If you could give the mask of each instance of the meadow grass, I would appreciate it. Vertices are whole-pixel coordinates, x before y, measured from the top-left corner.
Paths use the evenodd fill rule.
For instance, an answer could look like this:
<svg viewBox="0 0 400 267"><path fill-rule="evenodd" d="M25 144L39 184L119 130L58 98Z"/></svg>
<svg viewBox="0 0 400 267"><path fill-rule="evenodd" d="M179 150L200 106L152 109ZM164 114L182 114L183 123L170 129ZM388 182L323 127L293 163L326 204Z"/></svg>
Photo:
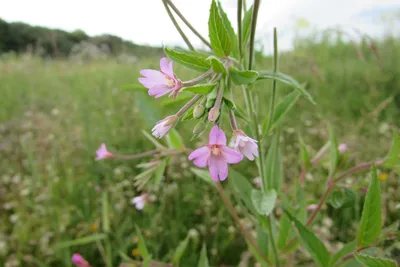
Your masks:
<svg viewBox="0 0 400 267"><path fill-rule="evenodd" d="M212 188L191 173L185 155L176 156L167 168L162 188L156 196L156 201L139 212L129 202L137 194L132 179L142 171L136 164L147 160L128 161L110 160L94 162L95 151L103 141L111 150L123 154L133 154L153 149L153 145L144 137L141 130L149 131L156 121L170 114L185 102L162 99L155 101L144 93L119 90L121 84L136 83L141 68L158 68L158 58L149 57L134 64L122 64L112 60L81 63L67 60L45 60L27 55L0 62L0 204L0 260L7 266L71 266L71 254L78 251L95 266L118 266L124 257L140 259L135 250L138 241L135 225L140 227L153 258L170 263L175 249L189 235L190 243L182 258L181 266L195 266L202 244L206 243L211 265L236 265L246 258L246 244L216 193ZM298 134L302 136L313 154L328 141L328 123L333 125L340 142L348 144L351 163L383 157L390 146L392 127L399 129L400 101L400 41L390 38L378 45L379 56L365 44L361 46L362 58L352 45L339 41L333 44L324 42L306 42L297 46L294 51L280 55L280 70L304 82L318 104L314 106L301 97L285 120L282 137L285 177L284 191L290 191L299 172L298 155ZM335 210L329 207L323 211L330 215L330 221L319 221L315 229L323 238L339 245L330 247L332 251L355 236L354 222L359 210ZM400 187L394 174L390 174L385 186L387 224L398 219L399 211L395 204L398 199ZM326 176L326 168L322 168L307 176L307 191L318 199L323 188L321 184ZM258 92L257 107L266 118L271 82L258 83L254 90ZM195 122L182 122L177 128L185 140L186 146L193 148L203 140L189 141ZM234 167L251 180L257 175L254 165L244 163ZM367 186L366 174L360 174L356 184L349 182L355 191ZM271 69L272 59L267 57L257 57L258 68ZM196 73L177 66L177 74L185 78L193 77ZM255 231L245 212L237 206L244 223L250 230ZM280 83L277 91L280 98L291 90ZM98 241L77 243L72 242L86 236L93 236ZM295 254L306 266L310 266L307 256ZM332 224L338 231L331 233Z"/></svg>

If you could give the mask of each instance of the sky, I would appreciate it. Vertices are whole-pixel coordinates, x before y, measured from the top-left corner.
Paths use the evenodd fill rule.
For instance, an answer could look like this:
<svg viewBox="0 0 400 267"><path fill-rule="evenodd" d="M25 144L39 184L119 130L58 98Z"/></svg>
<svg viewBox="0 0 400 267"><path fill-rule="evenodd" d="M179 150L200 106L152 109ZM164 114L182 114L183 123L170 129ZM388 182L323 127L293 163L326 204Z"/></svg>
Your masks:
<svg viewBox="0 0 400 267"><path fill-rule="evenodd" d="M115 35L138 44L158 46L167 45L185 45L166 13L161 0L115 0L111 1L95 0L73 0L65 1L43 0L0 0L0 18L9 21L19 21L35 25L61 29L69 31L80 29L91 35L97 35L106 33ZM380 14L400 10L399 0L290 0L270 1L262 0L259 15L259 23L257 27L258 38L267 51L271 50L272 28L277 26L279 35L279 45L281 49L290 49L293 40L298 19L304 19L310 23L312 29L322 29L334 27L340 27L354 35L353 28L357 28L363 32L375 36L382 35L389 27L380 21ZM172 0L175 4L192 24L203 36L207 37L208 27L208 13L211 0ZM236 22L236 0L220 0L231 21ZM191 34L187 34L197 48L203 48L200 40ZM184 27L186 33L191 32ZM252 1L247 0L248 6ZM302 32L308 32L304 28Z"/></svg>

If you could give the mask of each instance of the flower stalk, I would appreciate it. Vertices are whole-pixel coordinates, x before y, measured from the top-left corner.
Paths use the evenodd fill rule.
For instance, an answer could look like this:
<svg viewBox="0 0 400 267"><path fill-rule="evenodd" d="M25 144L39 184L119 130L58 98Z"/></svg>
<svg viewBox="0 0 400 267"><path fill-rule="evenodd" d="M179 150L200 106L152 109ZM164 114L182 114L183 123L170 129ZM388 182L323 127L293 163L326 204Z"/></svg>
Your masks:
<svg viewBox="0 0 400 267"><path fill-rule="evenodd" d="M191 80L189 80L181 83L183 87L188 87L193 86L204 80L213 74L213 70L211 69L201 75Z"/></svg>

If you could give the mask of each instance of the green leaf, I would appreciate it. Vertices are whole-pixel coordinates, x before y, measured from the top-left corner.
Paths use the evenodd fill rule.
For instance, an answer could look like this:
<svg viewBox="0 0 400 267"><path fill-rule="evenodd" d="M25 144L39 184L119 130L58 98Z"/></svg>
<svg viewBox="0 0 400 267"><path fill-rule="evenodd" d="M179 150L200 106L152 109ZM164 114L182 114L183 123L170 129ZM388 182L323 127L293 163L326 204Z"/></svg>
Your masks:
<svg viewBox="0 0 400 267"><path fill-rule="evenodd" d="M108 233L110 230L109 211L108 206L108 195L106 191L105 190L102 194L102 224L103 232Z"/></svg>
<svg viewBox="0 0 400 267"><path fill-rule="evenodd" d="M164 51L167 56L172 60L183 65L184 66L189 68L195 70L203 72L208 71L211 67L211 65L209 61L198 53L180 50L174 50L167 47L164 47Z"/></svg>
<svg viewBox="0 0 400 267"><path fill-rule="evenodd" d="M205 105L207 109L208 109L214 106L214 105L216 98L218 90L218 89L216 86L207 96L206 105Z"/></svg>
<svg viewBox="0 0 400 267"><path fill-rule="evenodd" d="M327 267L330 260L330 255L327 249L322 241L310 230L294 217L285 209L284 211L288 216L290 220L294 222L295 226L297 229L302 243L316 263L320 266Z"/></svg>
<svg viewBox="0 0 400 267"><path fill-rule="evenodd" d="M365 254L357 253L355 253L355 259L366 267L397 267L397 266L396 262L390 259L379 258L370 256Z"/></svg>
<svg viewBox="0 0 400 267"><path fill-rule="evenodd" d="M142 255L143 259L146 259L151 258L151 256L148 251L142 234L140 228L136 225L135 224L136 229L136 233L138 238L138 249L140 253L141 257Z"/></svg>
<svg viewBox="0 0 400 267"><path fill-rule="evenodd" d="M237 85L241 85L253 83L255 81L256 81L259 75L257 71L249 70L241 71L233 67L232 67L230 72L231 74L232 81Z"/></svg>
<svg viewBox="0 0 400 267"><path fill-rule="evenodd" d="M276 127L278 126L281 121L288 112L294 105L300 96L300 95L297 91L293 91L282 99L282 101L278 103L274 109L273 117L272 120L270 130L271 131ZM267 131L268 123L268 119L267 117L263 124L263 135L266 136L270 133L265 132Z"/></svg>
<svg viewBox="0 0 400 267"><path fill-rule="evenodd" d="M289 233L291 226L291 222L288 216L284 213L285 214L282 214L279 225L280 225L279 235L278 238L277 245L280 250L281 250L285 249L287 240L289 235Z"/></svg>
<svg viewBox="0 0 400 267"><path fill-rule="evenodd" d="M211 6L209 19L208 23L209 29L209 36L211 43L212 48L215 54L219 57L229 56L232 48L232 44L229 36L224 24L216 3L215 0L213 0Z"/></svg>
<svg viewBox="0 0 400 267"><path fill-rule="evenodd" d="M261 251L263 251L266 256L268 256L269 251L269 247L268 242L269 241L268 234L264 228L259 224L256 225L257 239L257 244Z"/></svg>
<svg viewBox="0 0 400 267"><path fill-rule="evenodd" d="M290 76L286 74L279 72L275 73L272 71L259 71L259 76L257 80L268 79L274 79L278 81L282 82L292 87L297 90L311 102L311 103L316 104L312 97L302 85L296 80Z"/></svg>
<svg viewBox="0 0 400 267"><path fill-rule="evenodd" d="M193 93L200 94L207 94L213 90L218 83L215 83L211 84L202 84L184 88L184 91L189 91Z"/></svg>
<svg viewBox="0 0 400 267"><path fill-rule="evenodd" d="M96 234L80 238L69 241L61 242L56 245L56 249L61 249L70 247L75 246L90 244L91 243L102 240L108 237L107 236L107 235L103 233L99 233L101 234Z"/></svg>
<svg viewBox="0 0 400 267"><path fill-rule="evenodd" d="M341 190L339 189L340 190L335 190L331 195L329 201L329 202L333 208L337 209L341 207L343 205L344 201L344 196Z"/></svg>
<svg viewBox="0 0 400 267"><path fill-rule="evenodd" d="M210 61L211 65L212 68L215 73L221 73L226 74L227 72L223 63L218 58L214 56L211 56L206 59Z"/></svg>
<svg viewBox="0 0 400 267"><path fill-rule="evenodd" d="M165 146L164 146L160 143L159 143L157 139L156 139L151 135L145 131L143 129L142 131L143 135L152 143L158 148L165 148Z"/></svg>
<svg viewBox="0 0 400 267"><path fill-rule="evenodd" d="M193 113L194 111L194 107L193 107L191 108L190 108L182 118L181 121L184 121L194 119Z"/></svg>
<svg viewBox="0 0 400 267"><path fill-rule="evenodd" d="M268 186L266 187L275 189L278 194L280 191L283 178L282 159L280 148L280 141L279 143L280 135L280 131L277 131L274 135L271 145L269 148L265 163L266 165L266 181L263 183Z"/></svg>
<svg viewBox="0 0 400 267"><path fill-rule="evenodd" d="M335 172L340 160L340 153L338 149L338 142L336 137L332 126L330 124L329 128L330 144L330 168L329 173L331 176Z"/></svg>
<svg viewBox="0 0 400 267"><path fill-rule="evenodd" d="M223 100L227 107L231 110L236 110L236 105L229 99L225 97L223 97Z"/></svg>
<svg viewBox="0 0 400 267"><path fill-rule="evenodd" d="M227 14L224 11L222 7L220 2L218 0L217 5L218 3L218 9L222 19L224 25L230 38L231 43L232 47L232 56L237 59L239 59L238 40L234 30L231 23L228 18Z"/></svg>
<svg viewBox="0 0 400 267"><path fill-rule="evenodd" d="M356 203L357 199L357 195L356 194L353 190L346 188L344 188L344 200L342 206L342 208L353 207Z"/></svg>
<svg viewBox="0 0 400 267"><path fill-rule="evenodd" d="M120 90L132 91L143 92L147 92L148 88L145 87L141 84L126 84L119 87Z"/></svg>
<svg viewBox="0 0 400 267"><path fill-rule="evenodd" d="M190 239L188 234L185 239L179 243L179 244L174 253L173 258L173 264L177 266L179 266L179 264L180 260L188 245Z"/></svg>
<svg viewBox="0 0 400 267"><path fill-rule="evenodd" d="M210 176L208 171L202 170L197 168L193 168L193 167L189 169L197 176L203 180L207 183L211 185L216 188L215 182L214 182Z"/></svg>
<svg viewBox="0 0 400 267"><path fill-rule="evenodd" d="M341 249L333 255L330 261L329 267L330 266L332 266L341 259L345 256L355 251L356 247L356 242L354 241L351 242L343 246L343 248Z"/></svg>
<svg viewBox="0 0 400 267"><path fill-rule="evenodd" d="M252 6L245 12L242 24L242 28L243 34L242 39L243 37L242 43L244 48L246 48L250 35L251 18L252 16L253 6ZM245 49L243 52L246 51Z"/></svg>
<svg viewBox="0 0 400 267"><path fill-rule="evenodd" d="M277 198L277 194L275 190L273 189L270 190L266 192L263 192L259 190L255 189L253 189L251 194L251 198L254 206L257 211L260 215L268 216L272 211L274 207Z"/></svg>
<svg viewBox="0 0 400 267"><path fill-rule="evenodd" d="M159 189L163 179L168 160L167 159L163 159L157 167L154 174L155 174L154 179L154 185L156 190L158 190Z"/></svg>
<svg viewBox="0 0 400 267"><path fill-rule="evenodd" d="M392 169L397 165L400 165L400 138L395 129L393 132L393 139L391 148L389 152L384 161L383 165L385 168Z"/></svg>
<svg viewBox="0 0 400 267"><path fill-rule="evenodd" d="M300 151L300 158L302 162L303 165L307 168L311 165L310 158L310 156L307 148L303 140L299 134Z"/></svg>
<svg viewBox="0 0 400 267"><path fill-rule="evenodd" d="M167 134L166 139L167 144L169 148L178 150L183 151L185 148L182 137L176 129L171 129L169 133Z"/></svg>
<svg viewBox="0 0 400 267"><path fill-rule="evenodd" d="M228 178L229 185L234 193L234 195L239 197L244 203L246 207L256 214L257 212L254 206L251 198L253 187L249 181L241 174L233 169L229 169L229 177L231 178Z"/></svg>
<svg viewBox="0 0 400 267"><path fill-rule="evenodd" d="M193 98L193 94L188 92L184 92L186 91L184 90L180 92L176 99L172 98L165 98L165 99L161 101L159 105L162 107L166 107L167 108L181 106L185 104L191 99Z"/></svg>
<svg viewBox="0 0 400 267"><path fill-rule="evenodd" d="M377 171L374 166L372 172L372 177L365 200L360 223L357 234L357 246L361 248L362 247L368 246L374 243L380 235L382 226L382 212L381 195L381 191Z"/></svg>
<svg viewBox="0 0 400 267"><path fill-rule="evenodd" d="M207 256L207 251L206 246L207 245L203 244L201 252L199 261L197 267L209 267L209 262Z"/></svg>

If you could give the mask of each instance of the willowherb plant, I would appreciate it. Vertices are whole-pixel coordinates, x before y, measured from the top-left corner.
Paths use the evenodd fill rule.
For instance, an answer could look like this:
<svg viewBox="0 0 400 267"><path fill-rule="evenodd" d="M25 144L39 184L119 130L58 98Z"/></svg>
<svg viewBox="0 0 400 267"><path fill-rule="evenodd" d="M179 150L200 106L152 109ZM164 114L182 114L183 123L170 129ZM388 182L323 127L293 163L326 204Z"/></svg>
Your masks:
<svg viewBox="0 0 400 267"><path fill-rule="evenodd" d="M213 185L219 192L224 203L247 242L250 251L261 266L274 266L289 265L290 256L300 245L306 250L318 266L338 266L353 258L366 266L396 266L395 262L380 255L379 250L369 250L377 246L392 232L383 230L381 194L377 170L378 166L400 173L400 141L396 131L391 151L386 158L357 165L346 169L348 148L346 144L339 145L331 127L330 139L313 158L300 138L301 171L297 181L297 195L291 199L280 190L283 182L282 157L280 150L280 123L287 112L302 95L312 104L316 103L304 87L292 77L278 71L277 32L274 28L274 66L272 71L254 70L254 43L260 0L256 0L248 10L244 10L244 0L238 0L236 32L219 2L212 0L209 17L209 41L198 33L170 0L162 0L168 14L190 50L180 50L164 47L167 58L160 59L160 70L145 69L141 71L139 81L148 91L149 95L156 98L169 96L175 99L182 93L192 93L193 97L177 112L159 121L151 131L156 138L167 138L168 148L146 133L146 137L156 145L156 149L132 156L112 154L103 143L97 153L96 160L111 158L120 159L135 159L152 156L154 160L141 165L147 170L135 178L139 190L145 189L142 195L134 198L132 202L139 210L143 209L151 190L157 191L162 181L161 177L169 158L181 154L189 154L187 159L200 168L208 168L208 172L192 168L194 173ZM340 193L342 180L354 173L371 168L372 177L366 196L356 239L333 254L312 230L313 223L328 200L338 206L348 200ZM244 227L231 201L224 192L221 182L229 177L229 165L238 163L245 158L256 163L258 171L258 182L260 189L252 186L250 180L236 174L229 183L249 217L260 230L255 237ZM320 199L307 206L304 197L305 175L319 164L329 150L329 170L325 190ZM189 119L198 120L193 132L194 137L198 138L211 126L207 144L194 150L184 147L180 134L173 127ZM265 118L260 114L254 100L256 95L253 85L266 80L272 81L269 111ZM173 12L209 47L211 51L196 51L176 21ZM202 74L187 81L182 81L172 68L175 62ZM293 87L293 91L284 97L281 102L275 104L277 81ZM152 260L138 229L141 254L145 264L150 264ZM204 246L199 261L199 266L209 266ZM173 263L178 265L183 247L179 249ZM229 147L225 131L232 135L232 147ZM244 105L237 99L240 91L243 95ZM251 132L245 133L244 128L250 128ZM236 118L241 118L241 128ZM223 118L229 118L229 126ZM112 267L112 261L106 264ZM265 238L269 240L266 245Z"/></svg>

